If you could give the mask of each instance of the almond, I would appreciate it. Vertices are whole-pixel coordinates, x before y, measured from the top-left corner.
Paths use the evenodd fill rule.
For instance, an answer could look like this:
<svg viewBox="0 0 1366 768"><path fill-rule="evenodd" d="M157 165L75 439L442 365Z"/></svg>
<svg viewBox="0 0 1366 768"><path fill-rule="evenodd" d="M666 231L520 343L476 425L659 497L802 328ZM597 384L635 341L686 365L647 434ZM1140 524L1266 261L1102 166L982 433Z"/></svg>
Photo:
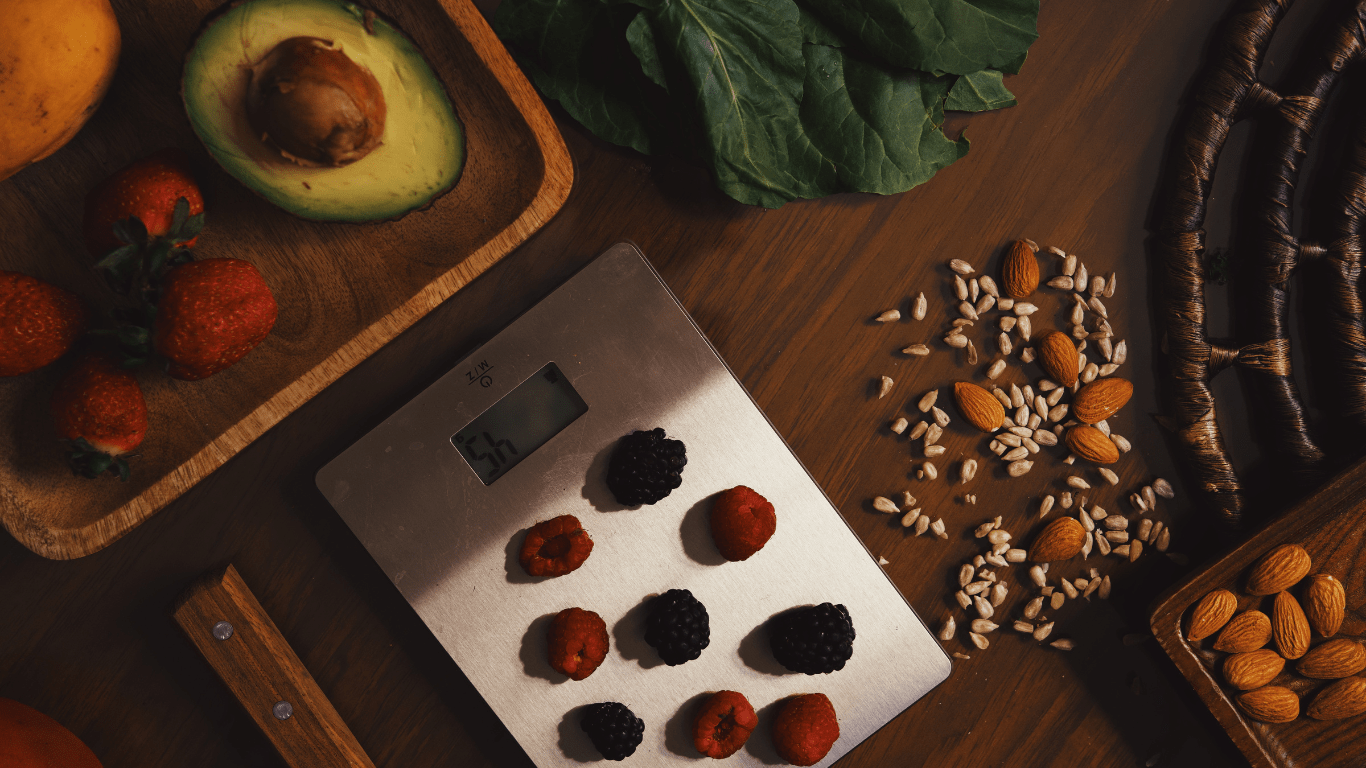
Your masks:
<svg viewBox="0 0 1366 768"><path fill-rule="evenodd" d="M1325 642L1309 651L1296 665L1297 671L1303 676L1316 679L1336 679L1354 675L1366 668L1366 649L1361 642L1353 639L1341 638Z"/></svg>
<svg viewBox="0 0 1366 768"><path fill-rule="evenodd" d="M1194 642L1212 635L1225 625L1233 615L1237 607L1237 598L1230 590L1220 589L1209 593L1197 603L1192 611L1187 632L1187 641Z"/></svg>
<svg viewBox="0 0 1366 768"><path fill-rule="evenodd" d="M1078 425L1069 429L1065 437L1065 443L1072 452L1079 457L1097 464L1112 464L1119 460L1119 450L1115 443L1098 428L1087 425Z"/></svg>
<svg viewBox="0 0 1366 768"><path fill-rule="evenodd" d="M1297 659L1305 655L1309 648L1310 636L1310 627L1304 612L1295 598L1287 592L1282 591L1276 595L1273 607L1272 621L1275 644L1283 657L1287 659Z"/></svg>
<svg viewBox="0 0 1366 768"><path fill-rule="evenodd" d="M1346 599L1345 590L1341 582L1330 574L1317 574L1311 577L1303 595L1306 616L1312 628L1324 637L1329 637L1337 633L1344 619Z"/></svg>
<svg viewBox="0 0 1366 768"><path fill-rule="evenodd" d="M1247 582L1247 591L1253 595L1261 596L1274 594L1288 589L1307 575L1312 566L1311 558L1305 549L1297 544L1284 544L1268 552L1250 571Z"/></svg>
<svg viewBox="0 0 1366 768"><path fill-rule="evenodd" d="M1096 380L1080 389L1074 396L1072 414L1077 420L1087 424L1094 424L1109 418L1127 403L1133 392L1133 383L1121 378L1109 377Z"/></svg>
<svg viewBox="0 0 1366 768"><path fill-rule="evenodd" d="M1213 645L1215 650L1231 653L1243 653L1262 648L1271 639L1272 627L1270 618L1259 610L1250 610L1239 614L1229 621L1219 634Z"/></svg>
<svg viewBox="0 0 1366 768"><path fill-rule="evenodd" d="M1239 705L1254 719L1269 723L1284 723L1293 721L1298 717L1300 710L1300 702L1298 696L1290 689L1279 686L1267 686L1238 695Z"/></svg>
<svg viewBox="0 0 1366 768"><path fill-rule="evenodd" d="M1023 241L1015 241L1008 250L1002 264L1002 286L1010 297L1018 300L1027 298L1037 289L1040 279L1039 267L1033 250Z"/></svg>
<svg viewBox="0 0 1366 768"><path fill-rule="evenodd" d="M1223 673L1228 683L1234 687L1243 690L1256 689L1268 684L1282 671L1286 660L1271 649L1262 649L1249 652L1231 655L1224 660Z"/></svg>
<svg viewBox="0 0 1366 768"><path fill-rule="evenodd" d="M1004 422L1005 414L1003 406L989 391L969 382L955 382L954 387L954 396L959 408L966 420L984 432L992 432L1000 428Z"/></svg>
<svg viewBox="0 0 1366 768"><path fill-rule="evenodd" d="M1350 717L1366 712L1366 678L1350 677L1331 684L1321 690L1308 707L1307 713L1310 717L1320 720L1331 720Z"/></svg>
<svg viewBox="0 0 1366 768"><path fill-rule="evenodd" d="M1088 537L1088 533L1076 519L1069 517L1060 517L1051 522L1038 534L1028 555L1029 559L1034 562L1049 562L1070 559L1079 553Z"/></svg>
<svg viewBox="0 0 1366 768"><path fill-rule="evenodd" d="M1064 387L1070 387L1076 383L1079 375L1078 362L1078 354L1072 344L1070 337L1058 331L1053 331L1044 336L1039 343L1039 361L1052 380Z"/></svg>

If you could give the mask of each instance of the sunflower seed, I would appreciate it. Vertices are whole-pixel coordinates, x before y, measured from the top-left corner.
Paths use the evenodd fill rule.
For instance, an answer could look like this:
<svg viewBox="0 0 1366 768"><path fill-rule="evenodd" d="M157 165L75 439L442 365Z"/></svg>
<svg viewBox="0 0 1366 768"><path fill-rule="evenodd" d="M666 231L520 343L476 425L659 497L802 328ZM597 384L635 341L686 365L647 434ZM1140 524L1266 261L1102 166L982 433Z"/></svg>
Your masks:
<svg viewBox="0 0 1366 768"><path fill-rule="evenodd" d="M991 392L1002 405L1004 409L1009 410L1013 408L1012 402L1010 396L1006 394L1003 390L998 387L993 386Z"/></svg>
<svg viewBox="0 0 1366 768"><path fill-rule="evenodd" d="M1082 597L1089 600L1090 596L1096 592L1100 587L1102 583L1102 579L1098 577L1093 577L1084 589L1082 595Z"/></svg>
<svg viewBox="0 0 1366 768"><path fill-rule="evenodd" d="M1112 547L1110 541L1098 532L1092 534L1096 550L1103 556L1110 555Z"/></svg>
<svg viewBox="0 0 1366 768"><path fill-rule="evenodd" d="M970 624L971 631L980 635L989 634L999 628L999 625L985 619L973 619Z"/></svg>
<svg viewBox="0 0 1366 768"><path fill-rule="evenodd" d="M1023 459L1029 456L1029 451L1021 445L1022 446L1014 448L1002 456L1003 461L1014 462L1018 460Z"/></svg>
<svg viewBox="0 0 1366 768"><path fill-rule="evenodd" d="M1081 551L1084 559L1088 559L1093 547L1093 534L1089 534L1084 537Z"/></svg>
<svg viewBox="0 0 1366 768"><path fill-rule="evenodd" d="M1130 544L1126 543L1122 544L1119 544L1113 547L1113 554L1122 559L1128 559L1130 555Z"/></svg>
<svg viewBox="0 0 1366 768"><path fill-rule="evenodd" d="M1121 340L1115 344L1113 354L1110 359L1110 362L1116 365L1122 365L1127 359L1127 341Z"/></svg>
<svg viewBox="0 0 1366 768"><path fill-rule="evenodd" d="M977 279L975 278L970 280L968 285L969 289L969 293L968 300L974 303L976 303L980 294L980 287Z"/></svg>
<svg viewBox="0 0 1366 768"><path fill-rule="evenodd" d="M1073 278L1069 276L1064 275L1052 278L1046 283L1050 287L1066 291L1070 291L1074 286Z"/></svg>
<svg viewBox="0 0 1366 768"><path fill-rule="evenodd" d="M984 314L992 309L996 302L996 298L988 294L984 294L975 302L975 310L979 315Z"/></svg>
<svg viewBox="0 0 1366 768"><path fill-rule="evenodd" d="M1081 506L1078 505L1077 519L1085 530L1089 532L1095 530L1095 526L1094 522Z"/></svg>
<svg viewBox="0 0 1366 768"><path fill-rule="evenodd" d="M923 344L914 344L901 350L903 354L914 356L927 356L930 352L929 348Z"/></svg>
<svg viewBox="0 0 1366 768"><path fill-rule="evenodd" d="M1022 438L1023 447L1027 449L1032 454L1036 454L1040 452L1040 447L1035 441L1030 438Z"/></svg>
<svg viewBox="0 0 1366 768"><path fill-rule="evenodd" d="M974 595L972 598L973 605L979 616L984 619L990 619L994 614L994 608L989 601L983 598L979 595Z"/></svg>
<svg viewBox="0 0 1366 768"><path fill-rule="evenodd" d="M1065 258L1067 254L1056 246L1050 245L1044 248L1045 252L1053 255L1061 259Z"/></svg>
<svg viewBox="0 0 1366 768"><path fill-rule="evenodd" d="M898 418L890 426L891 431L897 434L903 434L909 425L909 422L904 418Z"/></svg>
<svg viewBox="0 0 1366 768"><path fill-rule="evenodd" d="M954 652L950 655L957 659L964 660L970 660L972 656L959 652Z"/></svg>
<svg viewBox="0 0 1366 768"><path fill-rule="evenodd" d="M939 634L939 638L944 641L951 641L956 633L956 622L952 615L946 618Z"/></svg>
<svg viewBox="0 0 1366 768"><path fill-rule="evenodd" d="M932 389L925 393L920 399L917 406L921 412L928 412L937 400L938 393L938 389Z"/></svg>
<svg viewBox="0 0 1366 768"><path fill-rule="evenodd" d="M1021 422L1027 422L1028 417L1030 412L1027 406L1022 405L1015 411L1013 421L1017 426L1011 428L1013 431L1019 429L1025 429L1024 427L1018 426Z"/></svg>
<svg viewBox="0 0 1366 768"><path fill-rule="evenodd" d="M1132 447L1130 442L1122 436L1116 433L1111 433L1109 437L1121 453L1127 453Z"/></svg>
<svg viewBox="0 0 1366 768"><path fill-rule="evenodd" d="M1023 393L1017 384L1010 384L1009 405L1005 406L1008 408L1017 408L1023 405L1025 401Z"/></svg>
<svg viewBox="0 0 1366 768"><path fill-rule="evenodd" d="M1089 335L1088 332L1083 325L1074 325L1071 332L1071 336L1075 339L1085 339Z"/></svg>
<svg viewBox="0 0 1366 768"><path fill-rule="evenodd" d="M963 484L970 482L975 476L978 465L976 459L967 459L962 464L960 468L960 477Z"/></svg>
<svg viewBox="0 0 1366 768"><path fill-rule="evenodd" d="M1027 342L1031 340L1032 329L1032 325L1028 316L1019 317L1016 330L1022 341Z"/></svg>
<svg viewBox="0 0 1366 768"><path fill-rule="evenodd" d="M1049 645L1056 649L1064 651L1071 651L1076 647L1072 640L1063 638L1054 641Z"/></svg>
<svg viewBox="0 0 1366 768"><path fill-rule="evenodd" d="M978 280L983 291L987 294L997 298L1000 296L997 285L992 277L983 274Z"/></svg>
<svg viewBox="0 0 1366 768"><path fill-rule="evenodd" d="M1039 626L1033 631L1032 636L1036 641L1043 641L1050 635L1054 626L1054 622L1048 622Z"/></svg>
<svg viewBox="0 0 1366 768"><path fill-rule="evenodd" d="M1104 536L1112 542L1118 544L1127 543L1131 537L1127 531L1113 531L1106 531Z"/></svg>
<svg viewBox="0 0 1366 768"><path fill-rule="evenodd" d="M1089 513L1093 520L1098 520L1096 521L1104 520L1109 514L1102 508L1097 505L1092 508Z"/></svg>
<svg viewBox="0 0 1366 768"><path fill-rule="evenodd" d="M1023 614L1026 618L1031 620L1036 618L1042 610L1044 599L1041 595L1032 599L1027 603L1024 609Z"/></svg>
<svg viewBox="0 0 1366 768"><path fill-rule="evenodd" d="M1006 585L1002 583L995 583L990 590L990 602L993 607L999 607L1006 599L1008 592Z"/></svg>
<svg viewBox="0 0 1366 768"><path fill-rule="evenodd" d="M924 455L928 458L933 458L938 457L946 453L947 449L944 445L931 444L924 447Z"/></svg>
<svg viewBox="0 0 1366 768"><path fill-rule="evenodd" d="M999 322L1000 329L1003 335L1009 332L1015 327L1018 319L1013 316L1003 316Z"/></svg>
<svg viewBox="0 0 1366 768"><path fill-rule="evenodd" d="M1105 284L1102 294L1106 298L1112 298L1117 288L1117 276L1115 272L1111 272L1109 277Z"/></svg>
<svg viewBox="0 0 1366 768"><path fill-rule="evenodd" d="M1073 494L1069 491L1060 493L1059 502L1062 509L1070 509L1073 504Z"/></svg>
<svg viewBox="0 0 1366 768"><path fill-rule="evenodd" d="M1039 445L1054 446L1058 444L1058 439L1056 435L1050 431L1036 428L1031 435L1033 441Z"/></svg>
<svg viewBox="0 0 1366 768"><path fill-rule="evenodd" d="M1043 423L1043 418L1038 413L1031 415L1027 426L1032 430L1038 431Z"/></svg>
<svg viewBox="0 0 1366 768"><path fill-rule="evenodd" d="M1080 304L1074 304L1069 317L1070 322L1074 327L1074 336L1078 328L1085 332L1083 324L1085 317L1085 310Z"/></svg>
<svg viewBox="0 0 1366 768"><path fill-rule="evenodd" d="M1119 479L1116 473L1109 469L1104 467L1097 468L1097 472L1104 478L1106 482L1113 486L1118 485Z"/></svg>
<svg viewBox="0 0 1366 768"><path fill-rule="evenodd" d="M1126 530L1129 526L1129 520L1121 514L1107 515L1103 519L1103 526L1108 530ZM1152 522L1146 520L1143 522Z"/></svg>
<svg viewBox="0 0 1366 768"><path fill-rule="evenodd" d="M931 412L935 421L941 428L946 426L950 423L950 418L944 410L936 406L931 406Z"/></svg>
<svg viewBox="0 0 1366 768"><path fill-rule="evenodd" d="M1079 476L1073 475L1067 477L1065 482L1069 487L1082 490L1091 488L1090 484L1083 478Z"/></svg>
<svg viewBox="0 0 1366 768"><path fill-rule="evenodd" d="M953 259L949 262L949 266L952 271L959 275L966 275L974 272L974 268L964 260L958 259Z"/></svg>
<svg viewBox="0 0 1366 768"><path fill-rule="evenodd" d="M921 517L922 508L913 508L908 510L902 518L900 522L902 526L908 528L915 524Z"/></svg>
<svg viewBox="0 0 1366 768"><path fill-rule="evenodd" d="M966 594L962 589L961 591L956 592L954 596L961 608L965 610L969 609L972 605L971 597Z"/></svg>
<svg viewBox="0 0 1366 768"><path fill-rule="evenodd" d="M1008 311L1012 310L1015 303L1015 299L1008 297L999 297L997 301L997 309L1004 311Z"/></svg>
<svg viewBox="0 0 1366 768"><path fill-rule="evenodd" d="M981 524L975 529L974 534L976 538L985 538L989 533L997 528L999 524L992 519Z"/></svg>
<svg viewBox="0 0 1366 768"><path fill-rule="evenodd" d="M916 498L908 491L902 491L902 506L908 508L916 505Z"/></svg>
<svg viewBox="0 0 1366 768"><path fill-rule="evenodd" d="M1095 380L1099 375L1099 367L1093 362L1087 364L1085 368L1080 372L1079 377L1083 384L1088 384Z"/></svg>
<svg viewBox="0 0 1366 768"><path fill-rule="evenodd" d="M1154 480L1151 485L1156 494L1164 498L1169 499L1174 498L1174 490L1171 484L1164 479L1159 477Z"/></svg>
<svg viewBox="0 0 1366 768"><path fill-rule="evenodd" d="M1134 562L1141 556L1144 546L1143 542L1136 540L1130 542L1129 558L1130 562Z"/></svg>
<svg viewBox="0 0 1366 768"><path fill-rule="evenodd" d="M1088 304L1092 310L1104 318L1108 318L1108 313L1104 304L1099 297L1092 296L1089 301Z"/></svg>
<svg viewBox="0 0 1366 768"><path fill-rule="evenodd" d="M979 580L970 583L963 588L963 591L970 596L975 596L987 591L991 587L991 582L984 580Z"/></svg>
<svg viewBox="0 0 1366 768"><path fill-rule="evenodd" d="M914 440L918 439L925 434L928 428L928 423L924 421L919 421L912 429L909 435L910 439Z"/></svg>
<svg viewBox="0 0 1366 768"><path fill-rule="evenodd" d="M1166 552L1170 543L1170 528L1164 528L1158 536L1154 545L1159 552Z"/></svg>
<svg viewBox="0 0 1366 768"><path fill-rule="evenodd" d="M1110 435L1111 431L1107 420L1101 420L1093 425L1105 435L1108 437Z"/></svg>
<svg viewBox="0 0 1366 768"><path fill-rule="evenodd" d="M1105 285L1105 277L1098 275L1091 275L1088 292L1091 296L1098 296L1104 291Z"/></svg>
<svg viewBox="0 0 1366 768"><path fill-rule="evenodd" d="M1055 611L1060 609L1064 603L1067 597L1064 591L1054 591L1049 597L1050 608Z"/></svg>
<svg viewBox="0 0 1366 768"><path fill-rule="evenodd" d="M976 569L969 563L964 563L960 568L958 579L961 587L965 587L973 581L973 577Z"/></svg>
<svg viewBox="0 0 1366 768"><path fill-rule="evenodd" d="M1078 289L1083 289L1089 284L1088 273L1087 269L1084 263L1079 263L1077 270L1074 276L1074 280Z"/></svg>
<svg viewBox="0 0 1366 768"><path fill-rule="evenodd" d="M1129 501L1136 511L1142 514L1149 510L1139 493L1131 493L1129 497Z"/></svg>
<svg viewBox="0 0 1366 768"><path fill-rule="evenodd" d="M1007 474L1011 477L1019 477L1029 472L1033 466L1033 462L1025 460L1014 460L1007 467Z"/></svg>
<svg viewBox="0 0 1366 768"><path fill-rule="evenodd" d="M1004 445L997 439L993 439L989 445L989 449L994 453L999 456L1005 452L1008 447Z"/></svg>
<svg viewBox="0 0 1366 768"><path fill-rule="evenodd" d="M969 339L967 347L967 361L969 365L976 365L978 361L978 355L977 350L973 342Z"/></svg>
<svg viewBox="0 0 1366 768"><path fill-rule="evenodd" d="M901 315L898 310L892 309L883 312L877 316L876 321L882 323L892 322L900 319Z"/></svg>
<svg viewBox="0 0 1366 768"><path fill-rule="evenodd" d="M1011 535L1006 531L999 529L994 529L988 532L987 539L992 544L998 544L1007 542L1011 540Z"/></svg>
<svg viewBox="0 0 1366 768"><path fill-rule="evenodd" d="M930 529L938 538L946 540L948 538L946 530L946 526L942 518L936 518L930 525Z"/></svg>
<svg viewBox="0 0 1366 768"><path fill-rule="evenodd" d="M989 640L980 634L975 632L969 632L969 638L973 645L979 649L986 649L989 645Z"/></svg>
<svg viewBox="0 0 1366 768"><path fill-rule="evenodd" d="M1039 414L1041 418L1048 416L1050 409L1047 398L1042 395L1036 395L1032 404L1035 412Z"/></svg>
<svg viewBox="0 0 1366 768"><path fill-rule="evenodd" d="M1155 510L1157 505L1157 497L1154 488L1150 485L1143 487L1140 492L1144 501L1150 510Z"/></svg>
<svg viewBox="0 0 1366 768"><path fill-rule="evenodd" d="M1065 418L1068 411L1068 404L1057 404L1052 407L1048 414L1048 421L1053 422L1060 422Z"/></svg>
<svg viewBox="0 0 1366 768"><path fill-rule="evenodd" d="M1006 368L1006 362L1002 359L998 359L990 365L986 372L986 377L992 380L996 379Z"/></svg>
<svg viewBox="0 0 1366 768"><path fill-rule="evenodd" d="M1016 301L1013 305L1012 309L1017 316L1022 317L1028 316L1038 311L1038 307L1030 302L1020 301Z"/></svg>
<svg viewBox="0 0 1366 768"><path fill-rule="evenodd" d="M973 304L970 303L965 300L960 303L958 308L963 317L975 321L979 319L979 316Z"/></svg>
<svg viewBox="0 0 1366 768"><path fill-rule="evenodd" d="M915 534L917 537L922 535L928 531L931 524L928 515L921 514L917 519L915 525Z"/></svg>
<svg viewBox="0 0 1366 768"><path fill-rule="evenodd" d="M1075 254L1065 255L1062 267L1062 271L1065 276L1072 276L1076 273L1078 262L1077 256Z"/></svg>
<svg viewBox="0 0 1366 768"><path fill-rule="evenodd" d="M1055 503L1055 498L1051 494L1045 496L1040 503L1038 517L1045 517L1052 509Z"/></svg>
<svg viewBox="0 0 1366 768"><path fill-rule="evenodd" d="M896 504L891 500L882 496L878 496L871 502L874 509L880 512L891 514L896 513L900 511Z"/></svg>
<svg viewBox="0 0 1366 768"><path fill-rule="evenodd" d="M931 423L927 428L924 440L927 446L932 445L937 442L942 435L944 429L936 423Z"/></svg>
<svg viewBox="0 0 1366 768"><path fill-rule="evenodd" d="M886 396L891 390L894 383L891 377L883 376L880 378L879 399L880 399Z"/></svg>
<svg viewBox="0 0 1366 768"><path fill-rule="evenodd" d="M951 321L953 329L950 333L962 333L964 327L970 327L975 324L972 320L965 318L956 318Z"/></svg>
<svg viewBox="0 0 1366 768"><path fill-rule="evenodd" d="M985 562L997 567L1004 567L1008 564L1001 555L993 553L989 553L984 556Z"/></svg>
<svg viewBox="0 0 1366 768"><path fill-rule="evenodd" d="M1081 371L1089 364L1089 360L1084 352L1086 343L1084 340L1078 344L1078 370Z"/></svg>

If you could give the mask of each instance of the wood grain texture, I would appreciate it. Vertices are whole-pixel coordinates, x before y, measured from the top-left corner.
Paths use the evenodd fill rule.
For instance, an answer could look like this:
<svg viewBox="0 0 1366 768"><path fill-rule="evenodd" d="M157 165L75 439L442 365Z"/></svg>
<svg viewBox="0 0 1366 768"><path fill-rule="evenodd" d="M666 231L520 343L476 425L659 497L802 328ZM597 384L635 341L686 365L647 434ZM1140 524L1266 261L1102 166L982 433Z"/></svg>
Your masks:
<svg viewBox="0 0 1366 768"><path fill-rule="evenodd" d="M919 614L934 628L957 606L950 597L961 562L982 550L970 529L998 513L1016 537L1029 542L1038 496L1059 490L1056 454L1019 480L1006 479L988 462L972 486L917 482L906 475L920 451L885 428L894 417L918 418L915 399L960 378L983 379L940 346L927 360L903 357L900 348L942 335L950 296L944 262L957 256L994 271L1004 245L1021 235L1079 252L1092 270L1119 274L1120 293L1107 303L1117 329L1129 339L1134 398L1110 424L1135 445L1115 466L1122 484L1096 498L1105 508L1126 509L1121 493L1157 475L1173 480L1179 495L1155 514L1173 526L1173 548L1198 566L1225 544L1211 535L1155 425L1158 351L1148 312L1153 297L1143 238L1174 116L1214 28L1231 4L1049 0L1040 14L1040 35L1021 74L1007 80L1020 106L966 120L973 150L923 187L892 197L848 194L763 212L724 199L702 172L678 160L646 158L598 141L551 105L576 167L575 187L561 212L535 236L115 545L90 557L59 564L0 537L0 693L50 713L89 743L108 768L280 766L279 758L165 614L183 585L216 566L232 561L377 766L525 767L527 757L315 488L316 471L607 247L625 238L638 243L766 414ZM983 652L955 640L947 649L967 653L947 681L843 759L839 768L946 766L1142 767L1155 755L1161 768L1243 766L1247 762L1149 633L1149 602L1188 571L1169 559L1145 555L1135 564L1091 560L1116 582L1111 600L1074 601L1052 616L1079 648L1065 655L1002 628ZM911 489L929 512L945 520L950 539L914 538L869 500ZM1256 467L1257 447L1244 418L1223 423L1235 466L1248 471L1250 498L1275 497L1275 467ZM1206 224L1211 244L1224 241L1235 185L1216 183ZM922 290L931 301L932 321L875 324L876 313L905 303ZM984 443L950 407L949 458L982 457ZM1292 34L1325 3L1299 0L1281 27ZM1215 383L1226 413L1237 412L1238 382ZM1225 336L1218 289L1211 287L1210 333ZM873 383L884 373L896 380L892 394L878 401ZM646 725L651 737L677 732L684 719ZM1013 618L1028 592L1014 588L1004 611ZM1225 148L1225 163L1238 162L1238 135ZM1046 294L1048 325L1058 322L1054 294ZM490 638L517 648L521 638ZM701 692L677 691L681 703ZM1285 55L1273 44L1272 66Z"/></svg>
<svg viewBox="0 0 1366 768"><path fill-rule="evenodd" d="M191 150L208 204L208 226L196 249L198 257L246 257L262 271L280 303L280 316L270 337L240 364L203 382L177 382L149 369L139 374L151 411L150 439L141 447L130 482L84 481L67 471L46 416L46 396L62 365L0 382L0 523L29 549L56 560L84 556L107 546L171 501L516 247L554 215L568 195L573 173L566 148L546 108L477 10L466 0L379 3L375 6L413 37L445 83L467 132L468 161L461 182L429 208L398 221L364 226L301 221L268 204L214 166L190 129L178 96L179 62L210 2L115 3L124 33L124 50L114 88L92 123L64 150L0 184L0 268L23 271L75 291L99 313L109 309L111 296L91 270L79 238L82 195L101 177L163 145L175 145Z"/></svg>
<svg viewBox="0 0 1366 768"><path fill-rule="evenodd" d="M183 631L291 768L375 768L339 714L231 564L192 585L177 602L173 616ZM231 626L231 634L225 638L215 637L215 629L223 621ZM283 720L273 711L282 701L291 707Z"/></svg>
<svg viewBox="0 0 1366 768"><path fill-rule="evenodd" d="M1270 614L1275 595L1254 598L1246 593L1247 572L1263 555L1281 544L1301 543L1313 560L1311 574L1326 573L1336 577L1347 591L1345 622L1334 638L1366 636L1366 525L1366 462L1360 462L1230 552L1185 578L1158 601L1151 616L1154 635L1250 762L1261 768L1358 766L1366 746L1362 717L1323 722L1303 716L1287 724L1266 724L1251 719L1234 702L1239 691L1224 685L1217 666L1227 654L1212 650L1213 638L1191 643L1183 637L1190 607L1211 591L1226 588L1239 596L1239 611L1257 609ZM1294 673L1291 661L1272 684L1289 687L1301 697L1301 712L1328 681L1311 680ZM1299 599L1306 581L1291 591ZM1325 640L1315 633L1312 644L1316 647Z"/></svg>

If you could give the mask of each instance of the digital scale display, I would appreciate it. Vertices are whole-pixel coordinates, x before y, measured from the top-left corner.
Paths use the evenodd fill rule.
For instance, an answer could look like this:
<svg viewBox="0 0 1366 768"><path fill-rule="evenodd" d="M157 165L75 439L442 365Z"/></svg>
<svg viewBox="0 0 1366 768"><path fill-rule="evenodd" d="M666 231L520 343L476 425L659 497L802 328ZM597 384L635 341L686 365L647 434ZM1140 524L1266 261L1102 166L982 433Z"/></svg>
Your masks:
<svg viewBox="0 0 1366 768"><path fill-rule="evenodd" d="M452 443L485 486L490 485L514 466L551 439L588 410L588 406L553 362L545 366L452 436Z"/></svg>

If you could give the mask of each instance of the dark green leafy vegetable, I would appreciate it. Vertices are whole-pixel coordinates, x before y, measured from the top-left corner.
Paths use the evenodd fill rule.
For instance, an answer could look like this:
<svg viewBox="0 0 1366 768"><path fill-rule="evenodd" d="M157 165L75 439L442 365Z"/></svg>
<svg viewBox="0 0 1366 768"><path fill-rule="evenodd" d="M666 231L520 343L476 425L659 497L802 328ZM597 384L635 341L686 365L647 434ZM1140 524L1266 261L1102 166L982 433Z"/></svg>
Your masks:
<svg viewBox="0 0 1366 768"><path fill-rule="evenodd" d="M847 191L897 193L918 185L967 152L967 138L950 139L942 133L944 108L981 111L1015 104L998 71L938 76L888 63L838 20L814 11L820 0L726 0L504 0L493 24L538 87L601 138L648 153L667 151L693 156L709 167L720 189L741 202L777 207L790 200ZM867 0L854 8L908 5L942 6L948 0ZM1001 50L1001 45L972 44L962 48ZM1020 6L1020 0L1000 0L999 6Z"/></svg>

